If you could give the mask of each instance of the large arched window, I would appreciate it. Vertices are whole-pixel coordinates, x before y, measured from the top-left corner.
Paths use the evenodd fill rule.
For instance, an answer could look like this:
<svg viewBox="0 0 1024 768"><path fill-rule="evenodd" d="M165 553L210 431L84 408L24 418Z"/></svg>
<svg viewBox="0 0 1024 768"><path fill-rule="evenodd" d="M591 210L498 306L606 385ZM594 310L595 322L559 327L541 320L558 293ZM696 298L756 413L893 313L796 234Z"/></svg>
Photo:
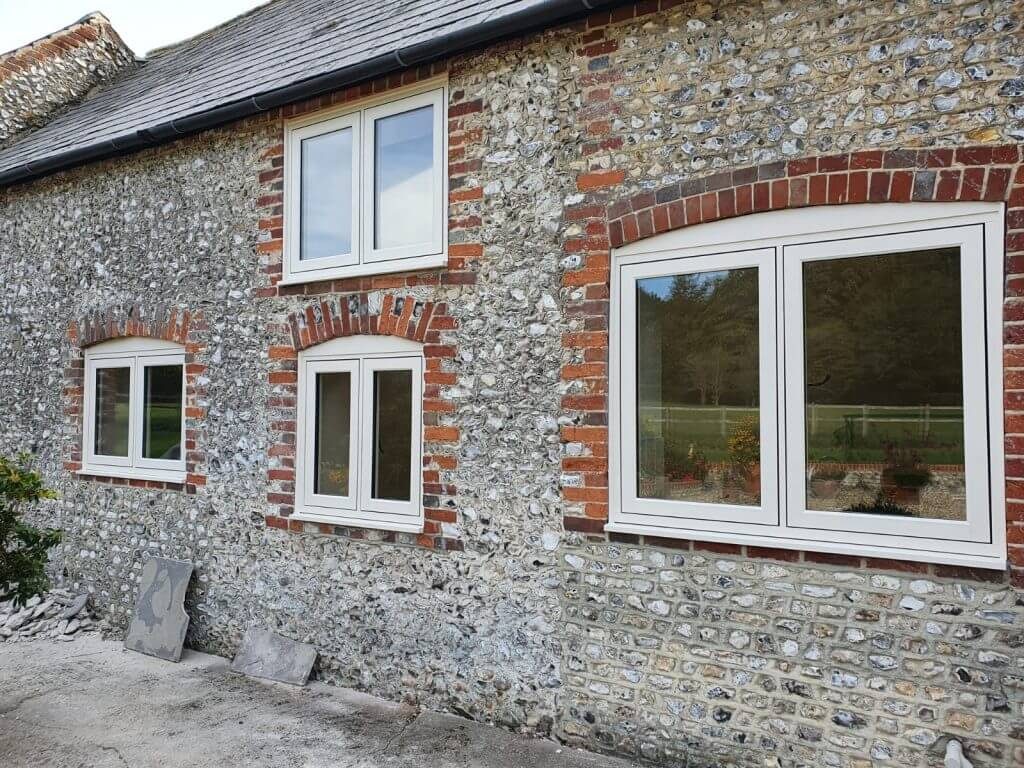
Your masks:
<svg viewBox="0 0 1024 768"><path fill-rule="evenodd" d="M1005 566L1001 338L1003 205L987 203L846 205L771 212L679 230L622 247L614 253L610 443L612 456L610 530L991 567Z"/></svg>
<svg viewBox="0 0 1024 768"><path fill-rule="evenodd" d="M422 532L421 473L423 352L420 344L402 338L383 336L353 336L329 341L299 353L296 470L296 519L410 532Z"/></svg>
<svg viewBox="0 0 1024 768"><path fill-rule="evenodd" d="M179 483L185 480L184 432L185 350L180 344L156 339L131 337L112 340L85 350L85 386L83 430L83 473L106 476Z"/></svg>

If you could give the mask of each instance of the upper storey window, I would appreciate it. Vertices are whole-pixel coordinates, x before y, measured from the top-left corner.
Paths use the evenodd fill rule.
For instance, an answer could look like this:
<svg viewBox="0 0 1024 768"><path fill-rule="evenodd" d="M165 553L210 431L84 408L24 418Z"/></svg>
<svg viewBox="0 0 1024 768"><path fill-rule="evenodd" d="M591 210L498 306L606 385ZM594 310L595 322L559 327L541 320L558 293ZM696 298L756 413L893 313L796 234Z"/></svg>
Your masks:
<svg viewBox="0 0 1024 768"><path fill-rule="evenodd" d="M348 107L342 112L319 113L286 126L285 236L285 282L300 282L440 266L446 262L445 192L446 142L445 87L435 84L430 88L402 92Z"/></svg>

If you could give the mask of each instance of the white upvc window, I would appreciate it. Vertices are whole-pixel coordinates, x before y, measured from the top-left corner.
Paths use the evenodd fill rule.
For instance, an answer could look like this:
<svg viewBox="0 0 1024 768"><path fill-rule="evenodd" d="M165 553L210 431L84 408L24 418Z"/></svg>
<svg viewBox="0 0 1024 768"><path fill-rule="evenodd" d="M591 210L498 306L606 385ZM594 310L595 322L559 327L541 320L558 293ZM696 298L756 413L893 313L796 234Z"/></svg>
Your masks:
<svg viewBox="0 0 1024 768"><path fill-rule="evenodd" d="M1003 209L1000 203L914 203L812 208L765 213L675 231L621 248L614 253L610 391L611 499L609 530L693 539L998 568L1005 566L1001 305Z"/></svg>
<svg viewBox="0 0 1024 768"><path fill-rule="evenodd" d="M447 234L446 220L447 150L446 88L443 81L434 81L334 110L321 112L287 123L285 130L284 284L443 266L446 262Z"/></svg>
<svg viewBox="0 0 1024 768"><path fill-rule="evenodd" d="M422 391L423 365L422 346L409 340L378 336L335 339L299 353L295 519L408 532L422 532Z"/></svg>
<svg viewBox="0 0 1024 768"><path fill-rule="evenodd" d="M185 351L180 345L167 341L133 337L106 342L85 350L85 374L83 432L83 474L180 483L186 479L185 444Z"/></svg>

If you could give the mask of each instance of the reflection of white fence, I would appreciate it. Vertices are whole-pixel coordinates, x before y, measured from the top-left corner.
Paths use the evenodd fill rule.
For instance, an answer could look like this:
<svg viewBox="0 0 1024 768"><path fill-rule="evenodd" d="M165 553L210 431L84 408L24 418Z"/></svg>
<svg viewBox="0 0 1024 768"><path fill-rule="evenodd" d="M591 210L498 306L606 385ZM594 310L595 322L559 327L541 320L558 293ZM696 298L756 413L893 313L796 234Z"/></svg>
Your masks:
<svg viewBox="0 0 1024 768"><path fill-rule="evenodd" d="M810 435L831 434L839 427L847 423L862 437L868 436L871 424L914 424L922 439L929 436L935 423L963 422L963 408L956 406L933 406L928 404L916 406L832 405L811 404L807 407L808 431ZM757 417L759 409L755 407L721 406L640 406L639 413L642 423L661 424L666 433L678 427L693 429L709 433L717 432L723 437L728 435L732 427L748 417Z"/></svg>
<svg viewBox="0 0 1024 768"><path fill-rule="evenodd" d="M963 422L963 408L956 406L932 406L928 404L917 406L821 405L813 404L808 407L808 431L811 436L817 435L822 423L826 422L830 425L829 432L833 431L838 424L849 421L862 438L869 435L869 424L897 424L902 423L918 425L920 437L925 438L929 437L934 422ZM840 412L838 422L835 413L828 412Z"/></svg>
<svg viewBox="0 0 1024 768"><path fill-rule="evenodd" d="M722 436L729 435L730 427L749 417L757 418L759 412L759 408L726 406L640 406L639 413L642 423L660 423L665 431L672 431L676 426L693 428L698 425L706 425L706 432L718 431Z"/></svg>

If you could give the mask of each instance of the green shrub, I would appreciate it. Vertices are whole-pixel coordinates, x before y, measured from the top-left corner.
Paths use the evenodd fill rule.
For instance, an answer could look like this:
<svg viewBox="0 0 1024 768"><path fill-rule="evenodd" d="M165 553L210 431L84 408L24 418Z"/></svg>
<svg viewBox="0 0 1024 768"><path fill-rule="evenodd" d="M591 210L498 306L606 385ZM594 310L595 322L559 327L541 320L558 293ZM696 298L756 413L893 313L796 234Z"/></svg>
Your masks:
<svg viewBox="0 0 1024 768"><path fill-rule="evenodd" d="M0 455L0 599L13 599L19 606L34 596L44 593L50 584L45 572L48 550L61 541L61 531L54 529L38 529L19 519L27 507L43 499L55 498L56 493L44 487L41 475L29 468L28 454L21 454L13 460Z"/></svg>

